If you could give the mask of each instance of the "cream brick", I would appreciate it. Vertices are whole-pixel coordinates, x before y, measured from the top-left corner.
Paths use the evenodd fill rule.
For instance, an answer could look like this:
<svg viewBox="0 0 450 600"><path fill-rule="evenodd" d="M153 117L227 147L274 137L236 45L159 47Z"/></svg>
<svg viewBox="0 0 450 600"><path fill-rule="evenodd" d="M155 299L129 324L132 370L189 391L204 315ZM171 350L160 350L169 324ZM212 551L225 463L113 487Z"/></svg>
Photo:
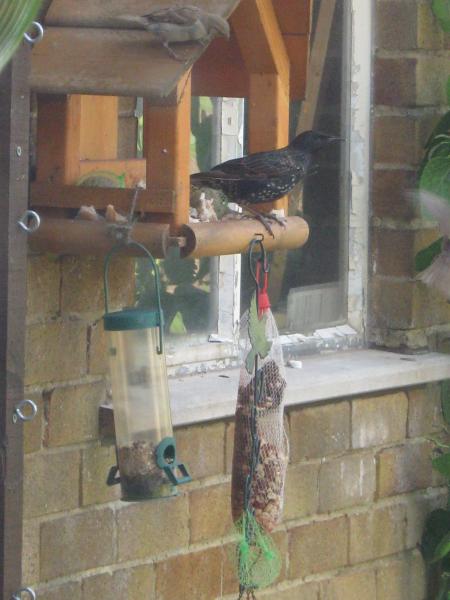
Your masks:
<svg viewBox="0 0 450 600"><path fill-rule="evenodd" d="M114 558L114 513L110 508L99 510L92 510L78 514L66 516L42 523L40 548L41 556L41 580L48 580L111 564Z"/></svg>
<svg viewBox="0 0 450 600"><path fill-rule="evenodd" d="M166 600L174 599L181 600L210 600L221 594L221 568L222 554L221 549L216 547L199 552L173 557L158 563L156 567L156 597Z"/></svg>
<svg viewBox="0 0 450 600"><path fill-rule="evenodd" d="M400 392L377 397L365 398L353 401L352 406L352 448L363 448L380 445L402 440L406 437L406 427L408 408L408 401L405 392Z"/></svg>
<svg viewBox="0 0 450 600"><path fill-rule="evenodd" d="M431 453L431 444L428 442L423 442L394 447L382 451L378 456L378 496L384 497L420 489L425 488L431 484L432 480Z"/></svg>
<svg viewBox="0 0 450 600"><path fill-rule="evenodd" d="M205 542L209 540L221 538L234 532L234 529L231 517L231 505L230 501L231 487L229 483L202 488L192 491L189 495L190 521L191 543Z"/></svg>
<svg viewBox="0 0 450 600"><path fill-rule="evenodd" d="M29 256L27 267L27 321L31 322L38 319L50 318L58 314L59 310L60 292L60 266L59 259L47 255Z"/></svg>
<svg viewBox="0 0 450 600"><path fill-rule="evenodd" d="M264 592L261 592L260 597L264 600L319 600L319 585L316 583L309 583L307 584L302 584L293 586L283 589Z"/></svg>
<svg viewBox="0 0 450 600"><path fill-rule="evenodd" d="M341 402L326 405L310 407L290 412L290 437L291 459L294 462L309 458L317 458L338 453L348 449L350 444L350 406L348 402Z"/></svg>
<svg viewBox="0 0 450 600"><path fill-rule="evenodd" d="M425 572L424 564L421 556L419 552L405 554L400 558L387 562L377 569L376 575L377 591L377 598L381 600L403 600L406 598L409 600L424 600L426 597Z"/></svg>
<svg viewBox="0 0 450 600"><path fill-rule="evenodd" d="M436 385L431 385L418 388L409 389L407 392L409 400L408 433L408 437L417 437L424 436L441 431L444 425L442 415L440 391L440 386Z"/></svg>
<svg viewBox="0 0 450 600"><path fill-rule="evenodd" d="M125 505L117 513L118 558L120 562L142 558L156 557L162 553L171 550L186 548L189 542L188 515L188 500L186 494L181 496L155 500L148 502Z"/></svg>
<svg viewBox="0 0 450 600"><path fill-rule="evenodd" d="M116 464L116 454L114 445L107 447L93 447L82 451L82 484L81 488L82 498L81 502L83 506L94 504L98 504L115 500L120 498L120 485L108 486L106 481L110 468Z"/></svg>
<svg viewBox="0 0 450 600"><path fill-rule="evenodd" d="M104 331L103 320L99 320L91 325L88 330L88 370L90 375L102 375L107 374L109 369L108 356L107 333Z"/></svg>
<svg viewBox="0 0 450 600"><path fill-rule="evenodd" d="M447 493L443 490L432 490L432 491L423 492L419 495L415 494L405 498L405 503L407 514L407 524L406 547L412 549L416 547L420 542L423 534L425 522L430 512L438 508L445 508L447 499Z"/></svg>
<svg viewBox="0 0 450 600"><path fill-rule="evenodd" d="M39 581L39 546L40 524L38 520L34 519L26 519L23 521L22 552L22 580L25 585L31 585Z"/></svg>
<svg viewBox="0 0 450 600"><path fill-rule="evenodd" d="M406 525L406 510L404 505L400 504L381 508L374 508L364 512L353 514L349 517L350 523L350 562L354 564L376 559L402 551L405 545Z"/></svg>
<svg viewBox="0 0 450 600"><path fill-rule="evenodd" d="M371 570L365 570L360 572L348 573L335 577L321 584L321 600L377 600L376 591L376 587L375 572ZM380 600L385 598L380 596Z"/></svg>
<svg viewBox="0 0 450 600"><path fill-rule="evenodd" d="M80 314L85 313L99 316L105 313L103 287L103 267L104 261L103 257L79 257L67 256L62 258L61 310L63 314ZM134 260L127 257L119 257L111 265L109 281L110 287L110 309L130 305L132 301L134 289Z"/></svg>
<svg viewBox="0 0 450 600"><path fill-rule="evenodd" d="M226 422L225 441L225 473L231 474L232 470L232 466L234 443L234 438L235 426L234 421Z"/></svg>
<svg viewBox="0 0 450 600"><path fill-rule="evenodd" d="M327 461L320 467L319 482L319 512L329 512L362 504L372 501L374 496L376 485L376 477L375 460L372 455L355 454Z"/></svg>
<svg viewBox="0 0 450 600"><path fill-rule="evenodd" d="M288 466L285 491L284 518L286 520L295 519L313 514L318 510L319 489L318 484L319 464L299 464Z"/></svg>
<svg viewBox="0 0 450 600"><path fill-rule="evenodd" d="M107 573L88 577L83 580L82 587L82 600L97 600L111 598L116 598L119 600L155 600L155 577L153 565L144 565L138 567L118 570L111 574Z"/></svg>
<svg viewBox="0 0 450 600"><path fill-rule="evenodd" d="M53 586L50 588L39 590L38 588L38 600L59 600L63 599L78 600L82 600L81 591L81 587L79 582L72 582L68 583L65 583L61 585Z"/></svg>
<svg viewBox="0 0 450 600"><path fill-rule="evenodd" d="M24 517L29 518L75 508L79 506L79 485L80 463L80 452L76 451L66 451L55 454L43 453L26 455L24 462Z"/></svg>
<svg viewBox="0 0 450 600"><path fill-rule="evenodd" d="M313 574L323 572L348 565L348 524L345 516L333 519L309 523L295 528L289 531L289 579L296 579Z"/></svg>
<svg viewBox="0 0 450 600"><path fill-rule="evenodd" d="M225 439L225 424L222 422L206 425L180 428L176 430L175 434L177 446L177 454L180 461L186 464L193 478L199 479L224 473Z"/></svg>
<svg viewBox="0 0 450 600"><path fill-rule="evenodd" d="M25 368L25 385L31 385L79 378L86 373L87 363L87 334L86 327L83 323L76 321L56 321L43 324L36 324L27 326Z"/></svg>
<svg viewBox="0 0 450 600"><path fill-rule="evenodd" d="M101 383L86 384L55 389L49 396L47 407L47 430L46 439L48 446L60 446L92 441L98 438L98 408L105 400L105 384Z"/></svg>
<svg viewBox="0 0 450 600"><path fill-rule="evenodd" d="M24 453L26 454L39 451L42 447L44 414L44 403L41 394L30 394L25 391L24 397L31 400L37 405L37 413L33 420L26 423L26 425L22 428L23 434Z"/></svg>

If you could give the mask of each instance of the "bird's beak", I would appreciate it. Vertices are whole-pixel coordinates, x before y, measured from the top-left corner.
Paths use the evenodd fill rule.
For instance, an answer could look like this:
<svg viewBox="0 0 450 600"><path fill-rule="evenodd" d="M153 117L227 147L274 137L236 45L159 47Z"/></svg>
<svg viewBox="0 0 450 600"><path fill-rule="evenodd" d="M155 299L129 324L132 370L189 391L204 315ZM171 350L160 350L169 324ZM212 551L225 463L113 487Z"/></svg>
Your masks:
<svg viewBox="0 0 450 600"><path fill-rule="evenodd" d="M328 140L328 143L340 142L344 142L345 140L345 138L333 136L329 136Z"/></svg>

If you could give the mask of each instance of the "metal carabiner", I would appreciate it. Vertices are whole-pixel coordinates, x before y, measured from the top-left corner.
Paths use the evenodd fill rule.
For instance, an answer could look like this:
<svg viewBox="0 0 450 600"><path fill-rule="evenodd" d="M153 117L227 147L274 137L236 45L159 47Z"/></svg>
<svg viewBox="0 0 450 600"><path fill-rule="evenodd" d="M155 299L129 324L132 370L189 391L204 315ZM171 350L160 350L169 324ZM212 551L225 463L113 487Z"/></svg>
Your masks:
<svg viewBox="0 0 450 600"><path fill-rule="evenodd" d="M38 213L32 210L26 210L22 216L17 223L19 227L23 230L28 233L33 233L39 229L41 222L40 217Z"/></svg>
<svg viewBox="0 0 450 600"><path fill-rule="evenodd" d="M34 419L38 411L37 405L32 400L28 399L24 399L19 402L16 406L14 410L13 417L13 423L17 423L18 419L24 422L31 421ZM30 414L25 414L24 409L30 406L31 410Z"/></svg>
<svg viewBox="0 0 450 600"><path fill-rule="evenodd" d="M43 38L44 34L44 29L42 25L38 22L34 20L31 24L35 31L35 35L31 35L25 31L24 35L24 39L29 43L33 45L40 42Z"/></svg>
<svg viewBox="0 0 450 600"><path fill-rule="evenodd" d="M266 275L269 271L269 267L266 250L263 243L264 239L264 234L255 234L260 237L256 237L250 242L249 249L249 268L254 281L257 288L259 291L264 285L264 276L261 283L260 278L261 272ZM255 250L255 245L259 245L259 250L260 256L256 259L256 263L261 265L259 269L255 269L253 265L253 257Z"/></svg>
<svg viewBox="0 0 450 600"><path fill-rule="evenodd" d="M22 595L23 593L27 593L31 599L32 600L36 600L37 596L33 589L29 587L25 587L27 588L22 588L11 597L11 600L22 600Z"/></svg>

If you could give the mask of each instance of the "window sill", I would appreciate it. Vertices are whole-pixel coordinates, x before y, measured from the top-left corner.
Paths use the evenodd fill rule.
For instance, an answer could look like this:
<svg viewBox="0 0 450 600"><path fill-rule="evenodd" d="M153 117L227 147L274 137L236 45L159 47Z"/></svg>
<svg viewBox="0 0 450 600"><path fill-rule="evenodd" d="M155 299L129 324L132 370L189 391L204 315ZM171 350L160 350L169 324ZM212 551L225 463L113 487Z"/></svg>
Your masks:
<svg viewBox="0 0 450 600"><path fill-rule="evenodd" d="M336 398L379 392L391 389L423 384L450 378L450 355L431 353L420 355L407 355L375 350L353 350L303 358L301 369L287 368L286 407L309 404ZM189 425L234 416L239 374L239 369L230 369L221 371L175 378L169 381L173 420L175 426Z"/></svg>

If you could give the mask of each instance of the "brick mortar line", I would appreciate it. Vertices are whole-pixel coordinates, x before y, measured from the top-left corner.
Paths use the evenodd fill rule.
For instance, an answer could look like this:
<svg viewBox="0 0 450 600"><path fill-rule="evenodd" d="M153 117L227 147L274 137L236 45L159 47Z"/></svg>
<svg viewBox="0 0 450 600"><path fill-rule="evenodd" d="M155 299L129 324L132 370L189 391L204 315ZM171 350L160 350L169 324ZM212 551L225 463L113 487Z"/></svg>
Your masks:
<svg viewBox="0 0 450 600"><path fill-rule="evenodd" d="M408 559L410 555L421 555L416 549L411 551L403 551L399 553L395 553L375 560L366 562L356 566L350 565L303 578L293 579L288 579L284 580L277 585L261 592L260 595L262 599L277 592L284 592L289 591L301 586L313 583L319 584L333 579L341 575L353 574L358 573L363 573L367 571L376 571L381 568L388 566L395 563L401 558ZM216 597L215 600L235 600L236 594L227 594L229 595Z"/></svg>
<svg viewBox="0 0 450 600"><path fill-rule="evenodd" d="M437 230L436 226L433 222L415 218L409 221L402 221L395 219L376 217L372 217L370 224L370 226L374 229L401 231L408 231Z"/></svg>
<svg viewBox="0 0 450 600"><path fill-rule="evenodd" d="M422 48L418 47L409 49L401 50L392 49L376 48L374 53L375 59L391 59L395 60L410 59L417 59L420 61L421 58L442 58L446 59L450 58L450 50L445 48L434 49Z"/></svg>
<svg viewBox="0 0 450 600"><path fill-rule="evenodd" d="M387 105L377 104L372 107L372 117L408 117L414 119L418 119L425 116L441 116L447 112L449 108L448 105L441 104L433 105L407 107Z"/></svg>
<svg viewBox="0 0 450 600"><path fill-rule="evenodd" d="M397 170L406 171L417 172L418 168L418 165L415 165L403 163L378 163L376 162L372 164L372 170L375 171L399 171Z"/></svg>
<svg viewBox="0 0 450 600"><path fill-rule="evenodd" d="M57 381L42 382L37 384L33 384L25 385L25 394L37 394L66 388L92 384L97 383L106 383L106 375L92 375L86 374L81 377L76 379Z"/></svg>

